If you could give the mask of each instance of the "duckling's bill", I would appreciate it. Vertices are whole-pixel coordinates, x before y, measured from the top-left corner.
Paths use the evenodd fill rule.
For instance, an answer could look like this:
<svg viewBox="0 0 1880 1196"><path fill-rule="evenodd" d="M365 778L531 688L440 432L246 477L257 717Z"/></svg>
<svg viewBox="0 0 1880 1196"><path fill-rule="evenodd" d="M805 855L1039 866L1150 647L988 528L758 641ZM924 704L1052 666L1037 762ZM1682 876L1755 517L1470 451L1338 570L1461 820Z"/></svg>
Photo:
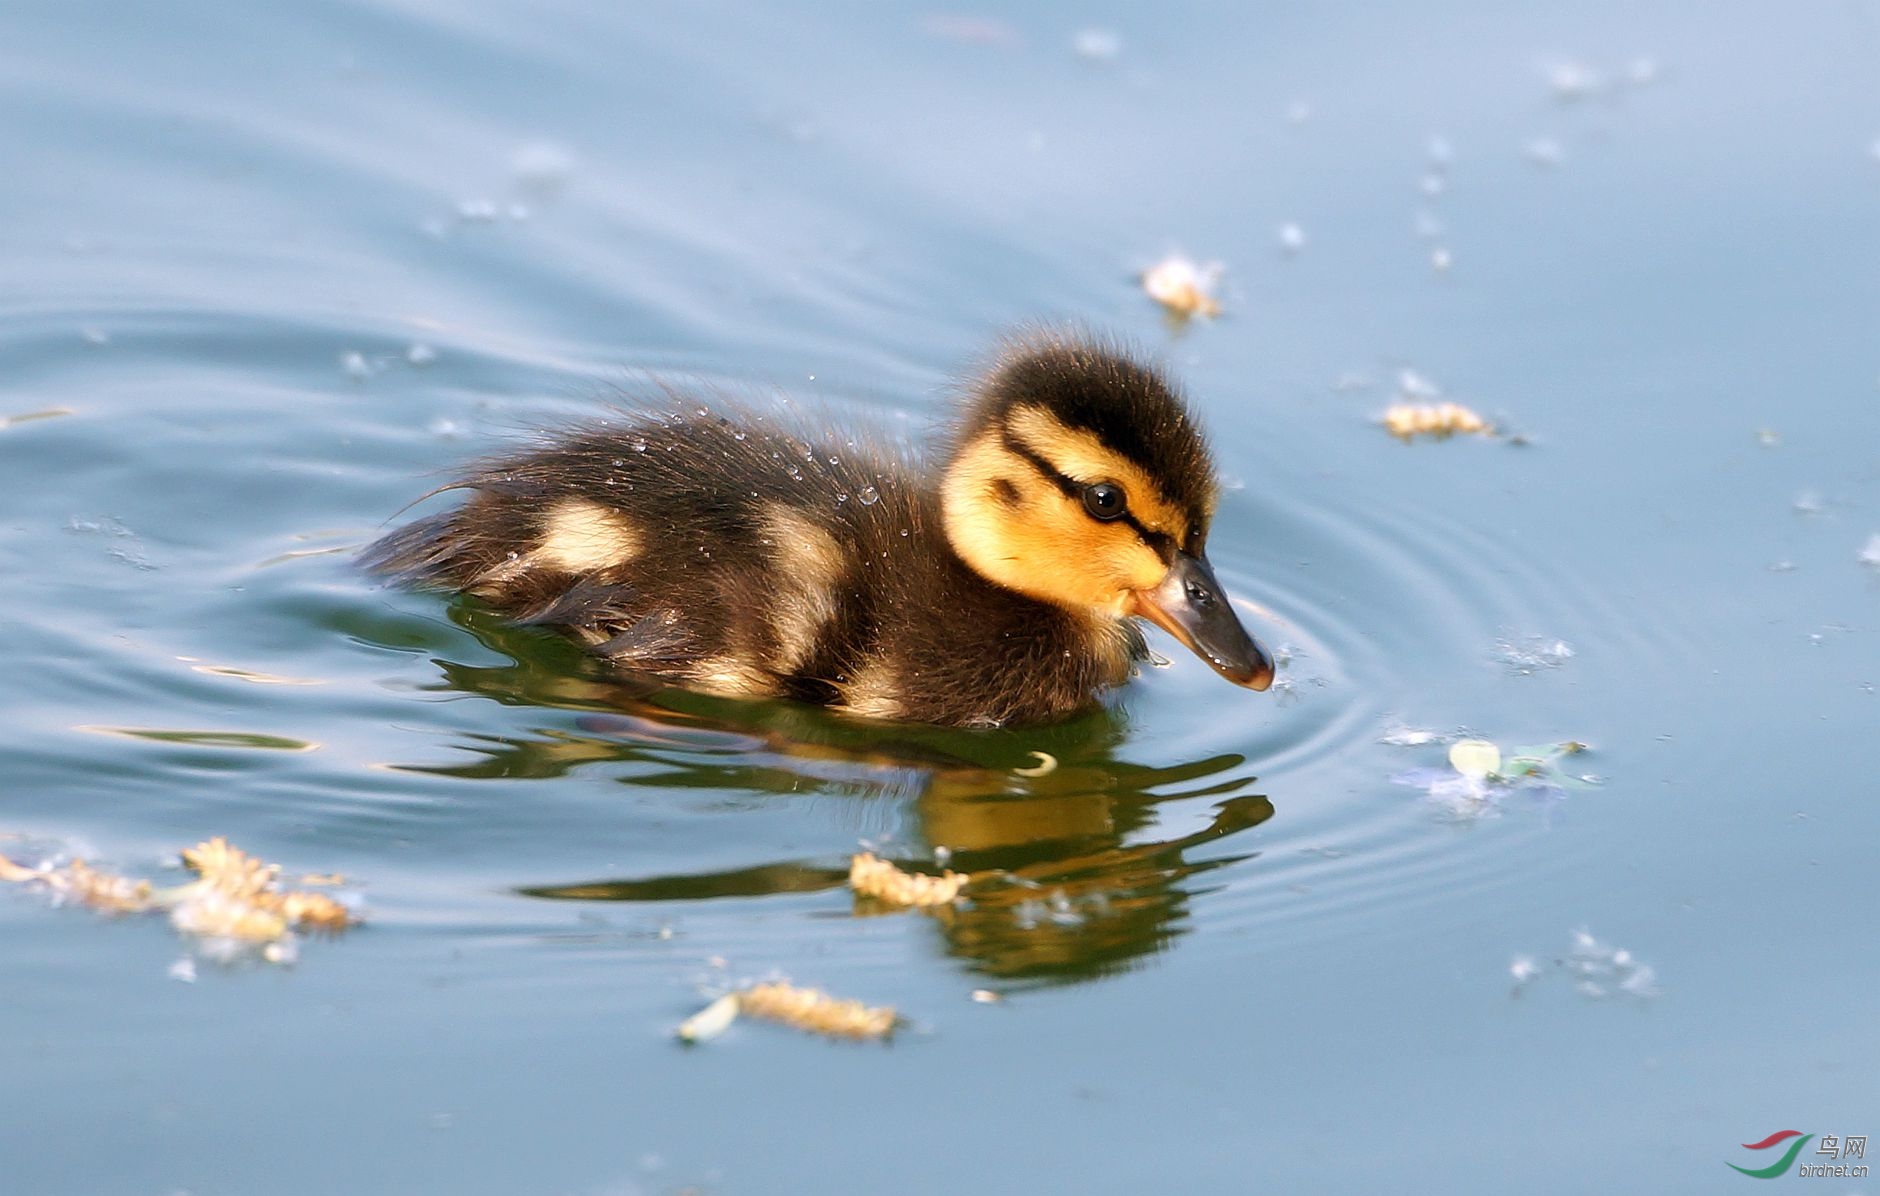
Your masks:
<svg viewBox="0 0 1880 1196"><path fill-rule="evenodd" d="M1131 591L1129 613L1146 619L1166 631L1207 662L1225 679L1259 692L1268 689L1274 678L1274 666L1269 656L1246 631L1205 558L1178 551L1165 579L1153 589Z"/></svg>

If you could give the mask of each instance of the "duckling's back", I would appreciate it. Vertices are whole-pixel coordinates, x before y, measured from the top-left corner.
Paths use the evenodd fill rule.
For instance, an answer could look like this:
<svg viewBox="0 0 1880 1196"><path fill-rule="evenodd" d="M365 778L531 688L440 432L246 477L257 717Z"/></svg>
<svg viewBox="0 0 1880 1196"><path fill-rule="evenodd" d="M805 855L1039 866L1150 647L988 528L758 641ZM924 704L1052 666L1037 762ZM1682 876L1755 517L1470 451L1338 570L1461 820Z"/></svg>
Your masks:
<svg viewBox="0 0 1880 1196"><path fill-rule="evenodd" d="M885 553L891 540L911 539L923 523L912 473L904 461L855 443L821 443L745 411L690 408L684 413L631 414L558 436L534 450L483 462L451 486L475 492L461 508L397 530L367 551L367 563L410 580L470 592L522 622L568 627L600 653L627 667L709 692L740 696L789 694L828 703L820 678L833 677L868 617L855 574L868 550Z"/></svg>

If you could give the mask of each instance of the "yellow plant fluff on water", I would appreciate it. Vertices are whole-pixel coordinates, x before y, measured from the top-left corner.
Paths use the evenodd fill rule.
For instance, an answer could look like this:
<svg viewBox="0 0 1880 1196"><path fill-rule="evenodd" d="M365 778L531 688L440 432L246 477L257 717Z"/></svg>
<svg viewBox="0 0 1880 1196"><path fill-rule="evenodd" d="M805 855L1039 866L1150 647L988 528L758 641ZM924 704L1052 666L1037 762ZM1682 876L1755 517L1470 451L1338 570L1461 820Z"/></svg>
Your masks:
<svg viewBox="0 0 1880 1196"><path fill-rule="evenodd" d="M184 933L206 940L224 940L244 944L268 944L284 939L290 932L289 920L278 913L213 890L195 893L171 908L171 925Z"/></svg>
<svg viewBox="0 0 1880 1196"><path fill-rule="evenodd" d="M1387 431L1407 441L1418 434L1426 434L1436 438L1444 438L1457 433L1494 435L1494 428L1480 416L1468 408L1454 402L1445 402L1438 404L1419 404L1401 403L1391 406L1385 413L1382 421Z"/></svg>
<svg viewBox="0 0 1880 1196"><path fill-rule="evenodd" d="M785 982L766 982L746 988L737 994L738 1011L746 1015L787 1025L824 1036L853 1039L879 1039L890 1035L896 1023L896 1013L892 1007L869 1007L856 1000L840 999L815 989L797 987Z"/></svg>
<svg viewBox="0 0 1880 1196"><path fill-rule="evenodd" d="M93 869L83 859L74 859L61 876L63 891L73 899L92 908L115 913L138 913L153 908L153 891L149 882L120 877Z"/></svg>
<svg viewBox="0 0 1880 1196"><path fill-rule="evenodd" d="M63 867L30 868L0 855L0 880L22 883L37 883L61 901L72 901L107 913L140 913L158 907L158 895L149 882L121 877L94 869L82 859L75 859Z"/></svg>
<svg viewBox="0 0 1880 1196"><path fill-rule="evenodd" d="M226 839L218 836L183 851L180 856L184 864L224 894L258 894L272 887L279 873L278 866L268 865L228 843Z"/></svg>
<svg viewBox="0 0 1880 1196"><path fill-rule="evenodd" d="M184 863L199 874L201 882L220 897L277 917L288 926L329 931L343 930L354 923L353 915L343 904L324 894L276 889L280 867L262 863L218 836L182 853ZM231 936L256 941L241 933Z"/></svg>
<svg viewBox="0 0 1880 1196"><path fill-rule="evenodd" d="M356 923L356 918L347 906L323 894L299 892L288 892L280 894L269 894L264 907L279 913L289 923L300 928L332 932L343 930Z"/></svg>
<svg viewBox="0 0 1880 1196"><path fill-rule="evenodd" d="M224 956L257 946L271 962L292 959L295 929L339 931L357 923L356 917L345 905L323 894L278 889L279 866L263 863L218 837L182 852L183 862L198 875L195 881L170 888L156 888L150 882L105 873L76 858L64 866L26 867L0 855L0 881L35 884L58 898L109 913L167 912L174 927Z"/></svg>
<svg viewBox="0 0 1880 1196"><path fill-rule="evenodd" d="M921 907L945 906L954 902L970 879L967 875L946 870L939 876L910 873L870 852L863 852L852 857L848 882L858 894L894 904Z"/></svg>

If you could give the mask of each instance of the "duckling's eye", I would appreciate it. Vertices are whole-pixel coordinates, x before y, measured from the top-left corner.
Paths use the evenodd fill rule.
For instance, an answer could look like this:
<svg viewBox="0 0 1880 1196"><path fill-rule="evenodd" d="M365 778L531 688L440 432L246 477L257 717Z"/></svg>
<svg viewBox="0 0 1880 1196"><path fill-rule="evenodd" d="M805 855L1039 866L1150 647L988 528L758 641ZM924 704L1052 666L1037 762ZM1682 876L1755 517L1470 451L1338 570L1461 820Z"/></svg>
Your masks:
<svg viewBox="0 0 1880 1196"><path fill-rule="evenodd" d="M1099 482L1085 486L1083 490L1083 502L1088 513L1099 520L1108 521L1121 517L1126 511L1126 497L1121 487L1109 482Z"/></svg>

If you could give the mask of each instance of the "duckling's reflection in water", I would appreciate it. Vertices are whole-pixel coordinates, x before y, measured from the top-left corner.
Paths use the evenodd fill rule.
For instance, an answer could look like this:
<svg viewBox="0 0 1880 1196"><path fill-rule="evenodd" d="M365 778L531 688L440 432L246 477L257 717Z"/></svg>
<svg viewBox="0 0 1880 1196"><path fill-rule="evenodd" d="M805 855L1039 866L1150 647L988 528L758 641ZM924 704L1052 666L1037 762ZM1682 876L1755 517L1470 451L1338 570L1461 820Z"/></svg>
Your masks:
<svg viewBox="0 0 1880 1196"><path fill-rule="evenodd" d="M1104 709L1065 723L1014 730L976 731L860 722L788 702L737 702L644 685L572 659L543 669L540 644L507 643L518 631L485 624L472 629L518 663L491 668L441 662L450 691L478 693L506 703L589 710L574 730L544 729L531 738L477 738L472 763L415 770L458 777L551 777L599 761L640 765L619 778L631 785L750 793L815 792L908 801L926 844L950 851L949 868L974 875L968 902L936 911L932 920L952 954L985 975L1011 980L1073 981L1128 967L1163 949L1186 930L1187 904L1207 873L1257 855L1196 851L1259 825L1275 812L1238 754L1224 754L1169 767L1153 767L1115 758L1124 738L1121 716ZM520 889L529 896L589 901L668 902L826 890L846 885L847 858L774 861L724 871L588 881ZM1159 805L1217 797L1208 825L1176 838L1152 839ZM856 913L880 912L869 899L857 898ZM897 861L916 869L931 865L918 855ZM1057 762L1049 771L1037 770L1038 752ZM460 620L482 625L477 612L460 608Z"/></svg>

